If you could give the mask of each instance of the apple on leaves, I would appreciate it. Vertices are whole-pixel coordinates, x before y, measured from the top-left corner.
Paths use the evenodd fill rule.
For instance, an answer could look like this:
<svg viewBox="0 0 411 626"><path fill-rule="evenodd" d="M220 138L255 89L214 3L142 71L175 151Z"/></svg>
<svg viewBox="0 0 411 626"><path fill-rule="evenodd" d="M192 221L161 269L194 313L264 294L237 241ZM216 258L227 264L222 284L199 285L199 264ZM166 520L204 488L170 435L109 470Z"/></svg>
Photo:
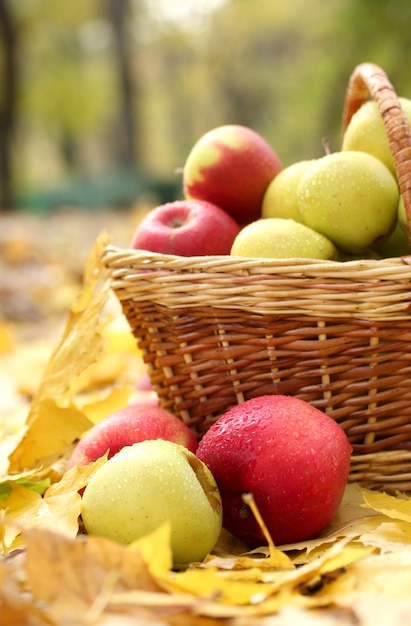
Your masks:
<svg viewBox="0 0 411 626"><path fill-rule="evenodd" d="M82 437L72 453L69 463L69 467L76 465L84 465L95 461L107 452L110 459L124 447L146 440L164 439L180 444L195 452L197 447L197 440L194 434L184 422L172 414L158 406L146 403L134 403L107 416L97 423Z"/></svg>
<svg viewBox="0 0 411 626"><path fill-rule="evenodd" d="M90 534L106 537L123 544L128 544L152 532L165 522L169 522L171 530L171 546L174 562L178 564L200 561L212 550L218 539L222 528L222 511L221 498L215 480L206 465L193 453L183 446L169 441L152 440L134 444L124 448L97 470L90 480L83 497L81 514L86 531Z"/></svg>
<svg viewBox="0 0 411 626"><path fill-rule="evenodd" d="M265 543L264 535L251 511L242 498L243 493L251 493L273 541L279 545L313 538L326 528L333 518L341 502L348 478L352 448L343 429L329 416L300 399L279 395L267 395L248 400L230 409L213 424L200 441L196 455L208 466L218 485L223 505L223 525L228 531L251 547L257 547Z"/></svg>

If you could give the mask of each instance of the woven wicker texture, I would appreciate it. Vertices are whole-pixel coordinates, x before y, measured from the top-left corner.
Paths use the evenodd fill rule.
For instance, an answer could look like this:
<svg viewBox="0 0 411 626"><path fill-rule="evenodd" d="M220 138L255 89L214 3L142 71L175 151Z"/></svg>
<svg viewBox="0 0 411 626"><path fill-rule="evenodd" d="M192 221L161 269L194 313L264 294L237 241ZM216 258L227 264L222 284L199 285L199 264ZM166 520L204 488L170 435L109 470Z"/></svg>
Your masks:
<svg viewBox="0 0 411 626"><path fill-rule="evenodd" d="M269 393L287 394L301 398L332 416L345 431L354 448L350 479L369 487L411 490L411 257L343 262L236 258L228 256L182 257L108 247L102 259L111 276L113 289L119 299L148 366L152 383L163 406L184 420L200 437L224 411L243 400ZM370 95L377 102L385 123L410 224L411 188L410 161L411 139L408 125L393 88L383 71L373 64L363 64L355 68L348 85L343 121L344 129L352 115Z"/></svg>

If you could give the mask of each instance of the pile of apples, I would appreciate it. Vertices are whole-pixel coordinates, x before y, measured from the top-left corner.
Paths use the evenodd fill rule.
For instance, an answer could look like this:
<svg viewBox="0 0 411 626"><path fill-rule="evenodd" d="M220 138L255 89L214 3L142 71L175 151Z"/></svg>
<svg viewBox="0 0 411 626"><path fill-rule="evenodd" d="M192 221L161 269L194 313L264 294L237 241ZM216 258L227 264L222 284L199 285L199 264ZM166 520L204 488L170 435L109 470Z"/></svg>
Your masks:
<svg viewBox="0 0 411 626"><path fill-rule="evenodd" d="M223 527L251 548L267 543L266 530L278 546L316 537L331 522L341 502L348 479L352 448L343 429L329 416L300 399L279 395L267 395L242 402L219 417L199 442L185 422L160 407L157 401L135 403L103 419L84 435L74 450L68 466L90 464L106 454L108 460L94 472L82 492L82 521L87 532L128 544L168 522L170 526L172 555L175 565L203 560L216 545ZM343 137L341 151L283 167L275 151L258 133L244 126L230 125L219 127L205 134L193 147L183 169L184 199L153 208L136 227L131 244L136 249L183 256L228 255L255 257L331 259L346 261L350 258L396 256L411 253L407 221L385 128L375 102L365 103L352 118ZM261 528L244 495L251 494L267 529ZM411 101L400 99L404 112L411 123Z"/></svg>
<svg viewBox="0 0 411 626"><path fill-rule="evenodd" d="M245 401L226 412L215 422L199 442L185 423L153 402L135 403L105 417L84 435L75 448L69 462L69 469L95 462L106 454L108 460L97 468L80 494L82 499L81 515L84 527L88 534L105 537L126 545L154 531L165 522L169 524L173 562L178 565L202 561L217 544L223 527L251 548L267 544L267 536L243 496L251 494L272 540L279 545L316 537L331 522L341 502L348 479L352 448L342 428L330 417L302 400L283 395L266 395Z"/></svg>
<svg viewBox="0 0 411 626"><path fill-rule="evenodd" d="M198 140L187 157L183 170L183 199L156 207L137 226L131 242L133 248L183 256L230 255L246 257L293 258L322 259L344 261L361 258L382 258L411 254L408 224L387 135L381 115L374 101L368 101L354 114L344 134L340 150L283 167L275 150L255 130L239 125L224 125L209 131ZM411 124L411 101L400 97L404 113Z"/></svg>

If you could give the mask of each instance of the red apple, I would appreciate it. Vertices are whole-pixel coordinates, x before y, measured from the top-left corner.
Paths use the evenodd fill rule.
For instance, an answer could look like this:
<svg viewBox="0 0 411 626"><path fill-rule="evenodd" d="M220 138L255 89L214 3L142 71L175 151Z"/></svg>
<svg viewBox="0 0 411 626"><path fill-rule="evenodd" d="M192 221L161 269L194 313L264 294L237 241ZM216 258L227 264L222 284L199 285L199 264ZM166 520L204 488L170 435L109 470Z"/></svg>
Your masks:
<svg viewBox="0 0 411 626"><path fill-rule="evenodd" d="M205 255L222 255L229 254L233 242L241 227L225 211L211 203L197 200L180 200L161 205L151 210L142 220L137 227L132 239L131 246L136 249L148 250L154 252L184 256Z"/></svg>
<svg viewBox="0 0 411 626"><path fill-rule="evenodd" d="M183 173L183 186L185 197L208 201L216 204L226 211L242 226L260 218L263 197L269 184L281 169L282 165L276 153L261 135L249 128L239 125L226 125L215 128L203 135L193 147L185 163Z"/></svg>
<svg viewBox="0 0 411 626"><path fill-rule="evenodd" d="M328 526L340 505L348 478L352 448L343 430L332 418L300 399L278 395L267 395L245 401L228 411L214 423L199 443L197 455L209 468L216 480L222 497L225 528L253 548L265 543L264 536L249 507L242 501L242 494L251 493L273 540L278 545L306 540L315 537Z"/></svg>
<svg viewBox="0 0 411 626"><path fill-rule="evenodd" d="M194 453L197 447L197 439L188 426L177 417L157 406L147 403L135 403L111 414L96 424L84 435L75 448L69 462L69 467L76 465L85 465L98 459L108 451L108 458L112 457L124 447L146 440L164 439L182 445Z"/></svg>

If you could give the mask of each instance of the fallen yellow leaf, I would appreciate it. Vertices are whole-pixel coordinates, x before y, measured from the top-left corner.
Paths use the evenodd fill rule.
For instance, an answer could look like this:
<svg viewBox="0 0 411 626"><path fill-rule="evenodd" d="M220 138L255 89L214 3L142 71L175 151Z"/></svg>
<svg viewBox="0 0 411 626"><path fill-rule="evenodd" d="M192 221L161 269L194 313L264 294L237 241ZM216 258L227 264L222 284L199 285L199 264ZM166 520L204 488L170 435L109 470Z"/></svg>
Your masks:
<svg viewBox="0 0 411 626"><path fill-rule="evenodd" d="M100 260L101 253L108 241L108 237L103 233L97 240L89 256L84 272L84 284L77 301L72 307L69 318L61 339L45 369L40 386L33 400L27 420L27 429L21 441L9 457L9 472L18 471L40 465L49 465L65 454L69 445L92 425L89 419L73 405L71 398L71 386L76 379L88 366L97 361L103 349L104 342L99 329L100 317L109 292L109 283Z"/></svg>
<svg viewBox="0 0 411 626"><path fill-rule="evenodd" d="M80 624L87 623L85 617L89 617L88 623L93 623L92 616L95 621L109 604L111 595L115 592L137 589L158 592L162 591L150 573L148 566L138 550L132 550L106 539L95 537L80 536L76 539L48 530L33 527L24 529L24 542L27 547L27 556L26 571L27 583L35 602L47 607L47 616L52 623L61 624L65 623ZM134 607L135 615L139 614L139 607ZM144 611L140 612L147 617Z"/></svg>
<svg viewBox="0 0 411 626"><path fill-rule="evenodd" d="M364 492L363 491L364 506L370 508L383 514L390 518L405 521L411 523L411 499L404 496L400 498L383 493L375 492Z"/></svg>
<svg viewBox="0 0 411 626"><path fill-rule="evenodd" d="M11 353L15 346L15 339L13 331L9 324L0 321L0 354L6 354Z"/></svg>

